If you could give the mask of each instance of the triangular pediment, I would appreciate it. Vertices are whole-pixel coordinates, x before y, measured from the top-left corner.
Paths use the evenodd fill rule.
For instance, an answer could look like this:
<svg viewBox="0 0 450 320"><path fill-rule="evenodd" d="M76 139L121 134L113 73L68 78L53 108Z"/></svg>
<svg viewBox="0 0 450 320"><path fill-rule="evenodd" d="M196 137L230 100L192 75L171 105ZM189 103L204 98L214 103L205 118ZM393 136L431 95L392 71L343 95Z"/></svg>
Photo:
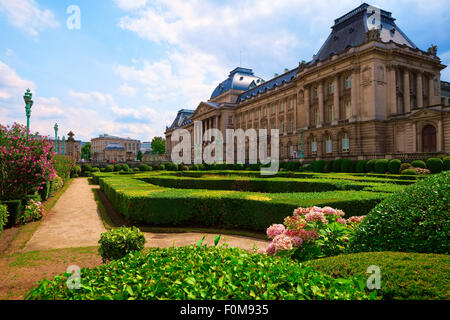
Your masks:
<svg viewBox="0 0 450 320"><path fill-rule="evenodd" d="M205 102L201 102L196 109L194 113L191 117L193 119L194 119L202 115L211 111L215 111L218 110L219 106L211 103Z"/></svg>
<svg viewBox="0 0 450 320"><path fill-rule="evenodd" d="M419 109L421 110L416 110L412 112L410 116L407 118L412 119L417 119L426 118L432 116L437 116L441 114L442 112L441 110L431 109Z"/></svg>

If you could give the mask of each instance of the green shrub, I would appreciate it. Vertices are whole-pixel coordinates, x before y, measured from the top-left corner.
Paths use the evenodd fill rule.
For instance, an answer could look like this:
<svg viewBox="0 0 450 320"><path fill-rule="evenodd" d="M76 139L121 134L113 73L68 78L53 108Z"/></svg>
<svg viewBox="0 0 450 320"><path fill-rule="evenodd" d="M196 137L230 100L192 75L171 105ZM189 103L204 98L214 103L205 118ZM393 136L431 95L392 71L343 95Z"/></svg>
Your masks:
<svg viewBox="0 0 450 320"><path fill-rule="evenodd" d="M132 170L135 172L140 172L140 169L137 167Z"/></svg>
<svg viewBox="0 0 450 320"><path fill-rule="evenodd" d="M447 287L450 280L448 269L442 266L450 266L450 257L446 255L391 252L378 252L374 253L362 253L343 255L306 262L305 265L312 268L330 275L335 278L347 278L357 276L368 278L367 270L368 266L375 265L379 267L381 271L381 289L377 290L381 299L386 300L398 299L403 300L450 300L450 292Z"/></svg>
<svg viewBox="0 0 450 320"><path fill-rule="evenodd" d="M100 172L101 170L97 167L93 167L91 171L92 172Z"/></svg>
<svg viewBox="0 0 450 320"><path fill-rule="evenodd" d="M130 171L130 166L129 168L128 164L122 164L121 167L121 169L127 172Z"/></svg>
<svg viewBox="0 0 450 320"><path fill-rule="evenodd" d="M401 164L399 171L401 173L405 170L412 168L412 165L409 163L405 163Z"/></svg>
<svg viewBox="0 0 450 320"><path fill-rule="evenodd" d="M153 166L153 170L158 171L160 170L161 165L157 164L156 164L154 165Z"/></svg>
<svg viewBox="0 0 450 320"><path fill-rule="evenodd" d="M351 173L355 171L355 162L349 159L343 159L341 163L341 168L340 172L349 173Z"/></svg>
<svg viewBox="0 0 450 320"><path fill-rule="evenodd" d="M427 168L425 162L421 160L416 160L412 162L411 161L411 166L417 168L423 168L423 169Z"/></svg>
<svg viewBox="0 0 450 320"><path fill-rule="evenodd" d="M4 228L7 224L8 219L8 215L7 206L5 205L0 204L0 237L1 239L2 232Z"/></svg>
<svg viewBox="0 0 450 320"><path fill-rule="evenodd" d="M6 201L2 201L2 204L7 206L7 211L9 215L8 221L6 227L10 227L14 225L18 222L18 220L22 213L23 208L22 201L23 200L10 200Z"/></svg>
<svg viewBox="0 0 450 320"><path fill-rule="evenodd" d="M388 170L388 165L389 161L386 159L380 159L375 162L375 173L380 174L385 174Z"/></svg>
<svg viewBox="0 0 450 320"><path fill-rule="evenodd" d="M244 169L244 165L240 163L236 163L235 166L235 170L238 170L243 171Z"/></svg>
<svg viewBox="0 0 450 320"><path fill-rule="evenodd" d="M164 171L165 169L165 165L161 164L159 167L159 170Z"/></svg>
<svg viewBox="0 0 450 320"><path fill-rule="evenodd" d="M417 175L417 171L414 169L407 169L405 170L404 170L400 173L403 175Z"/></svg>
<svg viewBox="0 0 450 320"><path fill-rule="evenodd" d="M368 172L366 170L367 161L365 160L360 160L362 161L358 161L356 165L355 170L358 173L364 173Z"/></svg>
<svg viewBox="0 0 450 320"><path fill-rule="evenodd" d="M100 172L105 172L106 171L106 167L105 169L104 167L100 169Z"/></svg>
<svg viewBox="0 0 450 320"><path fill-rule="evenodd" d="M287 170L290 171L296 171L302 166L301 162L296 162L292 161L287 163Z"/></svg>
<svg viewBox="0 0 450 320"><path fill-rule="evenodd" d="M370 173L374 173L375 171L375 165L377 161L377 159L373 159L369 160L366 164L366 172Z"/></svg>
<svg viewBox="0 0 450 320"><path fill-rule="evenodd" d="M74 171L75 165L75 161L70 157L65 156L61 155L54 155L54 162L55 160L54 167L58 176L62 178L64 182L68 181L70 179L73 169Z"/></svg>
<svg viewBox="0 0 450 320"><path fill-rule="evenodd" d="M439 158L431 158L427 160L426 165L427 169L429 169L430 170L432 174L434 174L442 172L443 168L443 163L441 159Z"/></svg>
<svg viewBox="0 0 450 320"><path fill-rule="evenodd" d="M180 167L180 171L189 171L189 167L187 165L183 165Z"/></svg>
<svg viewBox="0 0 450 320"><path fill-rule="evenodd" d="M41 200L45 201L46 200L51 196L53 183L51 183L53 182L48 180L43 186L43 188L38 191L39 194L41 198Z"/></svg>
<svg viewBox="0 0 450 320"><path fill-rule="evenodd" d="M450 192L450 172L445 172L422 180L391 196L378 205L370 212L365 220L357 229L354 237L351 241L350 246L352 252L389 251L428 253L441 253L448 254L450 250L450 206L449 196Z"/></svg>
<svg viewBox="0 0 450 320"><path fill-rule="evenodd" d="M399 174L400 172L400 168L402 163L401 160L395 159L394 159L390 161L388 165L388 170L390 174Z"/></svg>
<svg viewBox="0 0 450 320"><path fill-rule="evenodd" d="M443 160L443 170L446 171L450 170L450 157L445 157Z"/></svg>
<svg viewBox="0 0 450 320"><path fill-rule="evenodd" d="M90 164L83 164L82 167L82 171L83 173L87 172L91 172L93 168L92 167Z"/></svg>
<svg viewBox="0 0 450 320"><path fill-rule="evenodd" d="M345 159L338 158L340 159L336 159L333 163L333 172L343 172L341 171L342 169L342 164L344 160Z"/></svg>
<svg viewBox="0 0 450 320"><path fill-rule="evenodd" d="M257 164L250 164L250 170L253 171L259 171L261 168L261 164L259 163L255 163Z"/></svg>
<svg viewBox="0 0 450 320"><path fill-rule="evenodd" d="M99 249L99 253L102 257L103 261L104 262L121 259L129 253L135 251L140 251L144 249L145 241L146 241L145 236L138 228L134 227L129 228L125 227L121 227L119 228L110 230L106 232L102 233L99 242L100 246Z"/></svg>
<svg viewBox="0 0 450 320"><path fill-rule="evenodd" d="M192 170L195 171L199 171L200 169L199 165L198 164L194 164L192 167Z"/></svg>
<svg viewBox="0 0 450 320"><path fill-rule="evenodd" d="M81 166L77 165L76 164L71 173L72 178L73 177L75 177L75 174L77 178L80 174L81 175L82 170Z"/></svg>
<svg viewBox="0 0 450 320"><path fill-rule="evenodd" d="M120 172L122 169L122 165L120 164L115 164L113 168L114 168L113 171L116 172Z"/></svg>
<svg viewBox="0 0 450 320"><path fill-rule="evenodd" d="M313 172L322 173L324 172L325 162L324 160L316 160L312 164L311 163Z"/></svg>
<svg viewBox="0 0 450 320"><path fill-rule="evenodd" d="M114 170L114 166L112 165L107 165L105 168L105 172L113 172Z"/></svg>
<svg viewBox="0 0 450 320"><path fill-rule="evenodd" d="M106 265L91 269L83 269L81 290L69 290L66 283L70 274L66 273L57 276L51 280L41 280L37 287L26 295L27 300L86 300L107 299L116 300L120 299L163 300L203 300L207 299L224 300L323 300L339 299L352 300L375 299L375 294L369 297L359 285L361 278L338 280L288 259L279 259L264 255L251 253L237 248L209 247L202 246L198 247L187 247L160 249L150 249L147 253L135 252L118 261L114 261Z"/></svg>
<svg viewBox="0 0 450 320"><path fill-rule="evenodd" d="M326 161L324 167L324 173L328 173L333 172L333 167L334 161Z"/></svg>

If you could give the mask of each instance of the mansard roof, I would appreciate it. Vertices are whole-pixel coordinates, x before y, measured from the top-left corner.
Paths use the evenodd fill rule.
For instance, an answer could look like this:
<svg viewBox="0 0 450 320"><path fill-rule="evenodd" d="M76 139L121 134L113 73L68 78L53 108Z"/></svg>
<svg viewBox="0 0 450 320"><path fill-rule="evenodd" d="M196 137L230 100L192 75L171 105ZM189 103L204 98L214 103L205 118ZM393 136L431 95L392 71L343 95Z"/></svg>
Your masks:
<svg viewBox="0 0 450 320"><path fill-rule="evenodd" d="M177 116L171 126L166 129L173 129L184 126L185 125L191 122L191 116L194 114L195 110L184 109L180 109L182 110L179 110Z"/></svg>
<svg viewBox="0 0 450 320"><path fill-rule="evenodd" d="M254 83L258 85L264 82L262 78L255 76L252 69L238 67L231 71L227 79L220 83L213 92L210 99L213 99L223 93L231 89L244 91L249 89L250 85Z"/></svg>
<svg viewBox="0 0 450 320"><path fill-rule="evenodd" d="M263 93L267 91L281 86L286 83L288 83L295 79L298 72L298 67L297 67L281 75L274 78L239 95L237 102L242 102L253 97Z"/></svg>
<svg viewBox="0 0 450 320"><path fill-rule="evenodd" d="M328 59L333 55L341 53L350 47L356 47L362 45L365 41L367 31L376 28L380 31L381 41L388 42L392 41L400 45L406 45L412 48L417 49L416 45L406 36L396 24L391 12L380 9L365 3L336 20L331 33L317 54L313 57L314 62Z"/></svg>

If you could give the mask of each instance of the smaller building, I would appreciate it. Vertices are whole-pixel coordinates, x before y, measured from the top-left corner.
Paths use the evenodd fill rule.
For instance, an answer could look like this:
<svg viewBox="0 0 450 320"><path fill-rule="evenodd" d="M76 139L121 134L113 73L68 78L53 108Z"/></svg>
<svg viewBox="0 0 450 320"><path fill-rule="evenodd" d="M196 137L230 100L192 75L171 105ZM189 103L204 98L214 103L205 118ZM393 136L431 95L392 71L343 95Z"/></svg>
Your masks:
<svg viewBox="0 0 450 320"><path fill-rule="evenodd" d="M91 157L92 161L97 162L117 162L132 161L136 159L138 151L142 150L141 149L141 143L139 140L128 138L123 138L106 134L103 134L96 138L91 139Z"/></svg>
<svg viewBox="0 0 450 320"><path fill-rule="evenodd" d="M141 151L144 155L144 153L152 151L151 144L151 142L143 142L141 145Z"/></svg>

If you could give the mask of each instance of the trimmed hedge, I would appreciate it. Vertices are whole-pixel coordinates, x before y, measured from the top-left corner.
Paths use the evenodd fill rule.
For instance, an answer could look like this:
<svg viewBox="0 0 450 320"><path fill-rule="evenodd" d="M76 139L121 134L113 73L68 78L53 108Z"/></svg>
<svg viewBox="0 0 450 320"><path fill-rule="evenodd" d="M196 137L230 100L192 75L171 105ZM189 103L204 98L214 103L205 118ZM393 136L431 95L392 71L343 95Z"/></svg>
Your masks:
<svg viewBox="0 0 450 320"><path fill-rule="evenodd" d="M426 169L427 167L426 168L426 163L424 161L420 160L416 160L411 162L411 166L415 168L421 168Z"/></svg>
<svg viewBox="0 0 450 320"><path fill-rule="evenodd" d="M17 222L19 218L21 215L23 208L22 204L22 200L9 200L7 201L2 201L2 204L7 206L7 210L9 214L8 222L7 222L6 226L9 227L14 226Z"/></svg>
<svg viewBox="0 0 450 320"><path fill-rule="evenodd" d="M222 228L236 228L260 231L265 231L268 226L275 223L280 223L298 207L321 206L329 206L343 210L347 217L363 215L368 212L389 195L389 193L364 191L333 191L318 193L275 193L271 194L233 191L224 191L185 189L172 189L161 187L142 181L143 176L126 176L97 176L101 189L120 213L131 223L148 224L155 226L198 226Z"/></svg>
<svg viewBox="0 0 450 320"><path fill-rule="evenodd" d="M341 163L341 171L339 172L349 173L353 173L355 170L355 162L349 159L343 159Z"/></svg>
<svg viewBox="0 0 450 320"><path fill-rule="evenodd" d="M373 160L369 160L366 165L366 172L370 173L374 173L375 171L375 165L377 161L376 159L371 159Z"/></svg>
<svg viewBox="0 0 450 320"><path fill-rule="evenodd" d="M24 297L29 300L130 300L251 300L255 299L270 300L329 300L334 299L353 300L374 299L375 295L368 296L361 287L359 278L338 280L288 259L279 259L260 254L254 254L235 248L211 247L191 247L152 249L145 253L139 252L131 253L122 259L105 265L90 269L82 269L82 287L77 290L69 290L66 283L70 274L66 273L57 276L50 281L45 279L39 282L37 287Z"/></svg>
<svg viewBox="0 0 450 320"><path fill-rule="evenodd" d="M388 170L388 165L389 161L386 159L378 159L380 160L376 160L375 165L375 173L380 174L385 174Z"/></svg>
<svg viewBox="0 0 450 320"><path fill-rule="evenodd" d="M112 165L107 165L105 168L105 172L113 172L114 170L114 166Z"/></svg>
<svg viewBox="0 0 450 320"><path fill-rule="evenodd" d="M430 170L432 174L434 174L442 172L443 168L443 163L441 159L439 158L429 158L426 163L427 169L429 169Z"/></svg>
<svg viewBox="0 0 450 320"><path fill-rule="evenodd" d="M366 170L366 166L368 161L364 160L360 160L362 161L358 161L355 168L356 173L364 173L368 172Z"/></svg>
<svg viewBox="0 0 450 320"><path fill-rule="evenodd" d="M450 205L450 172L445 172L422 180L389 197L372 210L364 221L357 229L354 236L350 241L349 250L353 252L388 251L393 251L427 253L441 253L448 254L450 250Z"/></svg>
<svg viewBox="0 0 450 320"><path fill-rule="evenodd" d="M345 159L338 158L340 159L338 159L333 162L333 171L336 172L342 172L342 164L344 160Z"/></svg>
<svg viewBox="0 0 450 320"><path fill-rule="evenodd" d="M319 173L323 173L324 172L325 162L324 160L317 160L318 161L314 161L312 164L311 163L313 172Z"/></svg>
<svg viewBox="0 0 450 320"><path fill-rule="evenodd" d="M446 255L391 252L378 252L376 253L363 253L343 255L305 262L305 265L314 269L328 274L335 278L345 278L357 276L368 278L369 274L366 273L368 266L375 265L379 267L381 271L381 289L377 291L381 299L388 300L394 299L409 300L450 300L450 292L447 287L450 282L450 274L448 270L450 263L450 257Z"/></svg>
<svg viewBox="0 0 450 320"><path fill-rule="evenodd" d="M445 157L443 160L443 170L446 171L450 170L450 157Z"/></svg>
<svg viewBox="0 0 450 320"><path fill-rule="evenodd" d="M417 171L414 169L407 169L405 170L404 170L400 173L403 175L418 175Z"/></svg>
<svg viewBox="0 0 450 320"><path fill-rule="evenodd" d="M388 170L390 174L399 174L400 172L400 168L402 163L401 160L395 159L394 159L390 161L388 165Z"/></svg>
<svg viewBox="0 0 450 320"><path fill-rule="evenodd" d="M0 237L1 239L2 232L4 228L7 224L8 219L8 215L7 206L0 203Z"/></svg>
<svg viewBox="0 0 450 320"><path fill-rule="evenodd" d="M138 228L134 227L129 228L125 227L121 227L119 228L110 230L101 234L99 242L100 246L98 250L102 258L103 262L121 259L122 258L131 252L135 251L139 251L143 250L146 241L145 236Z"/></svg>

